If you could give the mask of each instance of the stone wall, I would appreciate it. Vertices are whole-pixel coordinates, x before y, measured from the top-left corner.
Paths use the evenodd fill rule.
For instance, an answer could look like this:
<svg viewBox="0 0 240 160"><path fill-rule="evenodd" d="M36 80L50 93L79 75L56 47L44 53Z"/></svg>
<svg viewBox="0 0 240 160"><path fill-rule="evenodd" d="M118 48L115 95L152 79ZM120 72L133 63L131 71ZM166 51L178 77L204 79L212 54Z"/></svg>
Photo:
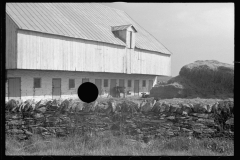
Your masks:
<svg viewBox="0 0 240 160"><path fill-rule="evenodd" d="M89 104L73 100L69 100L50 100L52 101L43 100L36 102L29 100L24 102L11 100L6 103L6 134L15 135L20 139L26 139L34 134L38 134L44 137L58 136L65 136L72 133L84 134L87 133L93 134L97 132L109 130L116 134L124 134L129 136L134 139L138 139L164 137L169 137L182 135L200 137L211 137L224 136L232 139L234 135L234 124L233 122L234 114L233 110L234 104L232 100L214 100L210 102L205 101L199 102L184 101L164 100L156 101L152 99L144 100L140 102L136 102L124 99L115 100L113 99L98 101Z"/></svg>

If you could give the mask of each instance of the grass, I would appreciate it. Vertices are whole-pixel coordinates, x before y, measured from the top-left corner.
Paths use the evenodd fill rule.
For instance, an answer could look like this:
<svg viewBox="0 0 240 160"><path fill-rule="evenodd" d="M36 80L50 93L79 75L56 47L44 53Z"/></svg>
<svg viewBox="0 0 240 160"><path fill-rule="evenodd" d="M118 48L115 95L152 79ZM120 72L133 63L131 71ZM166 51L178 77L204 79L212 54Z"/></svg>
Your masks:
<svg viewBox="0 0 240 160"><path fill-rule="evenodd" d="M186 137L177 137L169 139L165 138L152 140L147 143L148 144L138 141L129 139L125 136L113 136L111 132L108 131L101 135L90 136L86 135L81 137L77 135L73 135L63 138L57 138L45 139L45 140L35 134L31 139L24 142L20 142L12 138L8 137L6 139L6 149L5 151L6 155L112 155L160 155L183 156L190 155L205 156L211 156L234 155L234 146L233 141L222 139L203 139L199 140L194 138L190 139Z"/></svg>

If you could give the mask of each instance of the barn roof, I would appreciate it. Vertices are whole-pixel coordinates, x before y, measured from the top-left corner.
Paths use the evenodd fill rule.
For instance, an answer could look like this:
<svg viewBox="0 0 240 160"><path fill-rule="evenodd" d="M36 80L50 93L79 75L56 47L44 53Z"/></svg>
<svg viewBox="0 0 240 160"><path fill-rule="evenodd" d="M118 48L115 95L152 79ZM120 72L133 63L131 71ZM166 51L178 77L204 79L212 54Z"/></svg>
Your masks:
<svg viewBox="0 0 240 160"><path fill-rule="evenodd" d="M160 53L170 54L170 52L157 40L149 33L134 21L123 11L105 6L101 4L93 3L6 3L6 12L12 19L17 25L20 29L52 34L65 36L70 37L102 42L125 46L125 43L119 39L115 37L111 30L113 26L122 26L127 24L131 24L137 32L136 35L136 47L142 49L153 51L162 52Z"/></svg>

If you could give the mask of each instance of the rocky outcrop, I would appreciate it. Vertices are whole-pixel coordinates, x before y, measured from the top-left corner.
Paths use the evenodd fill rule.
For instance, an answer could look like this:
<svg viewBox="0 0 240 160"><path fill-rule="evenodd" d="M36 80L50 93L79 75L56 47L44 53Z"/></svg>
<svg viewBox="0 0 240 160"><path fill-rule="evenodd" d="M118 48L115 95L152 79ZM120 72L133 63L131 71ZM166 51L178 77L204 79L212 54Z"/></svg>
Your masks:
<svg viewBox="0 0 240 160"><path fill-rule="evenodd" d="M115 134L123 133L127 135L139 138L147 137L176 136L181 134L199 137L207 137L222 136L233 137L234 129L233 131L234 105L232 99L224 100L205 101L189 100L181 100L177 101L173 100L161 100L157 101L152 99L148 99L138 103L127 100L116 100L96 101L92 103L86 103L70 100L59 101L55 100L47 101L43 100L36 102L29 100L24 102L11 100L6 103L6 134L16 134L19 139L23 139L35 134L39 134L44 137L53 136L65 136L77 130L79 134L87 132L97 132L105 130L112 130Z"/></svg>
<svg viewBox="0 0 240 160"><path fill-rule="evenodd" d="M154 97L163 98L183 98L189 97L214 98L218 97L223 98L233 97L234 83L234 66L229 64L223 63L213 60L208 60L204 61L196 61L193 63L183 66L180 71L178 76L171 78L167 83L169 84L159 85L155 85L150 92L150 96Z"/></svg>

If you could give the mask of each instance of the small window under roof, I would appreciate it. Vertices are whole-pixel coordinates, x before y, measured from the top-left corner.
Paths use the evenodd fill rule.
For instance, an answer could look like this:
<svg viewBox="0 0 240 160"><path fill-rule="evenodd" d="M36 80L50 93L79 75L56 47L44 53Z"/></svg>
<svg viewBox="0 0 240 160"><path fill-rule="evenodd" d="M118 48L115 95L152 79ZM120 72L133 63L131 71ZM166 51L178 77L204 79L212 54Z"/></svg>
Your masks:
<svg viewBox="0 0 240 160"><path fill-rule="evenodd" d="M138 31L134 28L136 27L133 27L134 26L130 24L128 25L112 26L112 28L111 26L112 31L116 31L125 30L129 28L130 27L132 27L134 31L136 32Z"/></svg>

